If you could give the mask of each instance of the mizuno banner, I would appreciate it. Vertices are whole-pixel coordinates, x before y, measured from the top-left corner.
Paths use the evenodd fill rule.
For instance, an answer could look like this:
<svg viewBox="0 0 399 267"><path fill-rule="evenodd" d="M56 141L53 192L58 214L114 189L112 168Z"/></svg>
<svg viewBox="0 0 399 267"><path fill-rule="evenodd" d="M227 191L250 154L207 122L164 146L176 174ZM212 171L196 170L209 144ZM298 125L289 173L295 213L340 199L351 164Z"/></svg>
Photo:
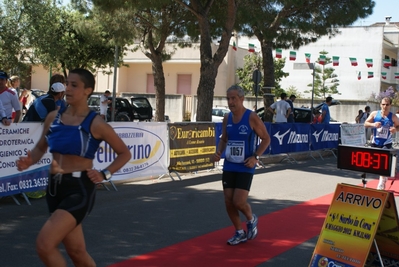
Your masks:
<svg viewBox="0 0 399 267"><path fill-rule="evenodd" d="M271 131L269 132L271 139L271 154L277 154L284 153L297 152L308 151L310 142L309 138L310 124L300 123L280 123L275 124L271 124Z"/></svg>
<svg viewBox="0 0 399 267"><path fill-rule="evenodd" d="M312 124L310 128L310 134L311 150L316 150L330 148L336 148L338 147L340 127L340 124Z"/></svg>

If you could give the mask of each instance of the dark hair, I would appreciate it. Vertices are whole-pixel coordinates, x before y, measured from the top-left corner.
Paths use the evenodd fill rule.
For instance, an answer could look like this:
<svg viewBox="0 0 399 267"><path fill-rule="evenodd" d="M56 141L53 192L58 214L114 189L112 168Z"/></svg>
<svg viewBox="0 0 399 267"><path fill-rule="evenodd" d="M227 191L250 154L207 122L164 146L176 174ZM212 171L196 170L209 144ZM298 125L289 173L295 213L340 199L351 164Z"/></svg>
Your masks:
<svg viewBox="0 0 399 267"><path fill-rule="evenodd" d="M296 98L296 96L295 95L292 95L288 98L292 99L290 98Z"/></svg>
<svg viewBox="0 0 399 267"><path fill-rule="evenodd" d="M329 96L329 97L326 98L326 102L331 102L333 98Z"/></svg>
<svg viewBox="0 0 399 267"><path fill-rule="evenodd" d="M84 84L84 88L92 88L92 92L90 95L94 92L95 84L95 79L93 74L89 71L85 69L78 68L70 71L69 74L75 74L79 75L80 78Z"/></svg>
<svg viewBox="0 0 399 267"><path fill-rule="evenodd" d="M110 92L111 91L107 90L103 93L106 94L108 94L106 93L110 94Z"/></svg>
<svg viewBox="0 0 399 267"><path fill-rule="evenodd" d="M287 94L285 93L281 93L280 97L281 97L282 100L284 98L287 97Z"/></svg>
<svg viewBox="0 0 399 267"><path fill-rule="evenodd" d="M368 110L370 110L370 108L371 107L367 106L365 108L366 112Z"/></svg>

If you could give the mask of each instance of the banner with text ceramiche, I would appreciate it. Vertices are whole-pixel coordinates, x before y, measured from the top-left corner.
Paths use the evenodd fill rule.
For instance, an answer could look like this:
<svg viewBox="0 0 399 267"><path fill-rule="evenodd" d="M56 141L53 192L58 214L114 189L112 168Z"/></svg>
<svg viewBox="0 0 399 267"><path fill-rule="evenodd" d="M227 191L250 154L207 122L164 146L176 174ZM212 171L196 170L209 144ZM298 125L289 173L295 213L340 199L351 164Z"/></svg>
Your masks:
<svg viewBox="0 0 399 267"><path fill-rule="evenodd" d="M384 208L388 200L389 192L381 190L377 190L344 184L338 184L337 186L317 243L309 267L329 266L352 267L360 267L365 265L383 213Z"/></svg>
<svg viewBox="0 0 399 267"><path fill-rule="evenodd" d="M170 158L169 171L186 172L192 172L200 170L204 170L214 168L214 163L211 158L216 151L215 124L210 122L206 123L177 123L169 124Z"/></svg>

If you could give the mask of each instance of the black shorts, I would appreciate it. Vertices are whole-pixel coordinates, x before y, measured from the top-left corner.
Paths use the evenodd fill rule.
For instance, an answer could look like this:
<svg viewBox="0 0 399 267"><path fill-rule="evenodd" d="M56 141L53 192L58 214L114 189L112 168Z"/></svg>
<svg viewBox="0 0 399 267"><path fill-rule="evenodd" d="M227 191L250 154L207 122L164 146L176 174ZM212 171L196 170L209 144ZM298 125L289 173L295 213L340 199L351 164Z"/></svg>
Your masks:
<svg viewBox="0 0 399 267"><path fill-rule="evenodd" d="M236 172L224 171L222 175L222 180L223 188L236 188L243 189L249 191L250 191L251 184L253 179L253 175L252 173L240 172Z"/></svg>
<svg viewBox="0 0 399 267"><path fill-rule="evenodd" d="M76 220L76 225L80 224L85 217L89 214L93 207L96 193L96 186L87 176L87 171L81 172L79 178L79 173L73 173L50 175L49 182L47 188L46 200L48 205L49 211L51 213L58 209L67 210Z"/></svg>
<svg viewBox="0 0 399 267"><path fill-rule="evenodd" d="M371 146L372 147L386 149L392 149L392 143L383 145L384 146L379 146L375 144L372 143Z"/></svg>

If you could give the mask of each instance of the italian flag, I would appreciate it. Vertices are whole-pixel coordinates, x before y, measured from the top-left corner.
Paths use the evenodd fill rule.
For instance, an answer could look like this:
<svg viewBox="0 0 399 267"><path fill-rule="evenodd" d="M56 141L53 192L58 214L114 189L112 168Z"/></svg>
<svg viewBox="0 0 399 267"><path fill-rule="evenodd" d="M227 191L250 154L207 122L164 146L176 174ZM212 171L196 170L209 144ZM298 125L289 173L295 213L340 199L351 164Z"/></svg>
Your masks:
<svg viewBox="0 0 399 267"><path fill-rule="evenodd" d="M255 45L253 44L248 44L249 46L248 51L253 53L254 51L255 53Z"/></svg>
<svg viewBox="0 0 399 267"><path fill-rule="evenodd" d="M365 59L366 63L366 64L368 68L373 67L373 60L368 58Z"/></svg>
<svg viewBox="0 0 399 267"><path fill-rule="evenodd" d="M295 61L296 59L296 52L294 51L290 51L290 59L291 61Z"/></svg>
<svg viewBox="0 0 399 267"><path fill-rule="evenodd" d="M359 70L357 78L359 80L361 80L361 72Z"/></svg>
<svg viewBox="0 0 399 267"><path fill-rule="evenodd" d="M319 62L318 63L322 65L325 65L326 61L326 56L324 55L320 55L319 58Z"/></svg>
<svg viewBox="0 0 399 267"><path fill-rule="evenodd" d="M399 79L399 73L394 73L394 75L395 79Z"/></svg>
<svg viewBox="0 0 399 267"><path fill-rule="evenodd" d="M334 56L332 57L333 61L333 66L339 66L339 57L338 56Z"/></svg>
<svg viewBox="0 0 399 267"><path fill-rule="evenodd" d="M305 53L305 59L307 63L310 63L311 55L310 53Z"/></svg>
<svg viewBox="0 0 399 267"><path fill-rule="evenodd" d="M235 42L233 42L233 50L237 51L237 47Z"/></svg>
<svg viewBox="0 0 399 267"><path fill-rule="evenodd" d="M387 76L387 72L381 72L381 75L382 79L386 79L387 78L386 74Z"/></svg>
<svg viewBox="0 0 399 267"><path fill-rule="evenodd" d="M282 58L282 49L276 49L276 58Z"/></svg>
<svg viewBox="0 0 399 267"><path fill-rule="evenodd" d="M383 66L386 67L387 67L391 66L391 62L390 59L384 59L383 62Z"/></svg>
<svg viewBox="0 0 399 267"><path fill-rule="evenodd" d="M352 66L357 66L358 65L357 60L356 58L349 58Z"/></svg>
<svg viewBox="0 0 399 267"><path fill-rule="evenodd" d="M368 72L368 78L373 78L374 76L373 72Z"/></svg>

